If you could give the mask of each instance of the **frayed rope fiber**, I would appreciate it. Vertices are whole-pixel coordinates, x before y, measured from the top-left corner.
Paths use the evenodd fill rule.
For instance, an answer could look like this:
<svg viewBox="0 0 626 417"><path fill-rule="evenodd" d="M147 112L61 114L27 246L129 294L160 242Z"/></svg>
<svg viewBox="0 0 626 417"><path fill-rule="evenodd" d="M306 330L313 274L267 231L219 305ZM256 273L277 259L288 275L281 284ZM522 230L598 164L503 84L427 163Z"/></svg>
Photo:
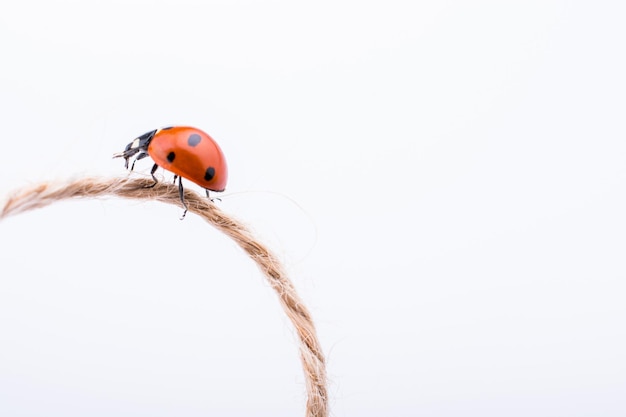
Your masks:
<svg viewBox="0 0 626 417"><path fill-rule="evenodd" d="M210 224L230 237L247 253L263 272L272 288L276 291L283 308L296 330L300 344L300 354L305 376L307 393L306 417L328 417L328 412L325 361L311 316L282 267L280 262L262 243L258 242L249 230L242 224L224 213L208 199L190 190L185 190L184 197L190 212L197 214ZM182 205L176 185L160 182L150 189L153 183L152 179L138 178L83 178L65 183L43 183L19 190L12 194L1 209L0 220L12 215L47 206L57 201L75 198L92 198L114 196L139 200L154 200L178 206Z"/></svg>

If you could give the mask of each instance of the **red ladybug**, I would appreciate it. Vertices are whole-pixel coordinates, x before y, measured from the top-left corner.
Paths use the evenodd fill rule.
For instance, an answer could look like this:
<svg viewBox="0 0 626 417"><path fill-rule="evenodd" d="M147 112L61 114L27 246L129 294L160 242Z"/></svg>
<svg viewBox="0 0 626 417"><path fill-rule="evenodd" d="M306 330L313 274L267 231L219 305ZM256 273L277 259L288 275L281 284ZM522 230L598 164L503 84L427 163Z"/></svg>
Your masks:
<svg viewBox="0 0 626 417"><path fill-rule="evenodd" d="M223 192L226 186L228 173L226 161L222 151L217 143L206 133L194 127L180 126L175 126L154 130L141 135L128 144L123 152L114 154L114 158L121 157L125 158L125 167L128 168L130 158L136 155L129 170L133 170L136 161L150 156L155 162L151 170L151 175L155 182L153 186L158 182L154 174L159 166L174 173L174 181L179 180L179 190L181 201L185 209L183 218L187 211L187 206L184 200L183 188L181 178L183 177L205 188L208 197L210 191Z"/></svg>

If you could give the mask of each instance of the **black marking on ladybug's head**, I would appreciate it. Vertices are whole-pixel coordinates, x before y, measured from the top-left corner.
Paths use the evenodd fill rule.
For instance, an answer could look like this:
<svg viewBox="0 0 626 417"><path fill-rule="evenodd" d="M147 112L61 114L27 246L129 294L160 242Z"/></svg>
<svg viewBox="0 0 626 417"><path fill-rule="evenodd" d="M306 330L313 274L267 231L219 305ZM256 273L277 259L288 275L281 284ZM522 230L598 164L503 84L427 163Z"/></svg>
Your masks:
<svg viewBox="0 0 626 417"><path fill-rule="evenodd" d="M204 179L207 181L211 181L214 178L215 174L215 169L212 167L208 167L205 173Z"/></svg>
<svg viewBox="0 0 626 417"><path fill-rule="evenodd" d="M120 152L113 155L113 158L122 157L125 159L125 167L128 168L128 159L140 152L147 152L148 147L150 143L157 131L158 130L153 130L142 135L138 137L128 144L123 152Z"/></svg>
<svg viewBox="0 0 626 417"><path fill-rule="evenodd" d="M170 152L167 156L167 158L168 162L172 163L175 159L176 155L175 156L175 152L171 151L173 152Z"/></svg>
<svg viewBox="0 0 626 417"><path fill-rule="evenodd" d="M150 142L151 141L158 130L156 129L154 130L146 133L138 137L135 141L138 141L137 144L138 147L147 148Z"/></svg>
<svg viewBox="0 0 626 417"><path fill-rule="evenodd" d="M195 133L189 136L188 141L189 146L193 147L197 146L200 142L202 140L200 135Z"/></svg>

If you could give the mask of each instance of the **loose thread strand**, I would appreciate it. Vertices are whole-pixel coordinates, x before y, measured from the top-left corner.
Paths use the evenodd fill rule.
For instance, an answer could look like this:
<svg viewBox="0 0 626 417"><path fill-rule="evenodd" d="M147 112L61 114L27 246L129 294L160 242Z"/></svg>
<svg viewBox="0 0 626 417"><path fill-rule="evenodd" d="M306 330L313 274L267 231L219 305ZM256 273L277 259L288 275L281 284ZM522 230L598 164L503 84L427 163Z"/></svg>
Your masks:
<svg viewBox="0 0 626 417"><path fill-rule="evenodd" d="M185 199L191 212L199 216L234 240L249 256L255 262L266 277L270 285L274 289L285 312L294 326L300 342L300 356L306 382L307 396L306 417L328 417L328 412L325 361L310 313L301 300L278 259L266 246L259 242L243 224L224 213L207 199L190 190L185 190ZM153 180L142 178L82 178L65 183L43 183L17 191L7 199L0 213L0 219L49 205L61 200L75 198L93 198L111 196L141 200L154 200L179 206L180 200L177 187L171 184L160 182L150 189Z"/></svg>

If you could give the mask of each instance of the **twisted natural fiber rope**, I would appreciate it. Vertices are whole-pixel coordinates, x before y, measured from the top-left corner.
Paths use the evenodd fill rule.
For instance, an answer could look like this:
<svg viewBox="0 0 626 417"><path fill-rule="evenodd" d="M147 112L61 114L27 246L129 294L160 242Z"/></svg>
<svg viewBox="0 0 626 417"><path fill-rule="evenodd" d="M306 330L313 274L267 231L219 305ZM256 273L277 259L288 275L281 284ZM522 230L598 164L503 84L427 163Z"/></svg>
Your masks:
<svg viewBox="0 0 626 417"><path fill-rule="evenodd" d="M277 293L284 310L295 327L300 341L300 354L306 380L308 398L307 402L306 417L328 417L325 361L310 314L299 297L277 258L262 244L256 240L245 226L225 214L207 199L189 190L185 190L184 196L190 211L198 215L233 239L257 264L266 276L271 286ZM32 209L41 208L63 199L114 196L142 200L155 200L180 206L178 187L160 181L152 188L146 188L154 182L150 179L111 179L84 178L62 184L44 183L15 192L6 202L0 214L0 220Z"/></svg>

